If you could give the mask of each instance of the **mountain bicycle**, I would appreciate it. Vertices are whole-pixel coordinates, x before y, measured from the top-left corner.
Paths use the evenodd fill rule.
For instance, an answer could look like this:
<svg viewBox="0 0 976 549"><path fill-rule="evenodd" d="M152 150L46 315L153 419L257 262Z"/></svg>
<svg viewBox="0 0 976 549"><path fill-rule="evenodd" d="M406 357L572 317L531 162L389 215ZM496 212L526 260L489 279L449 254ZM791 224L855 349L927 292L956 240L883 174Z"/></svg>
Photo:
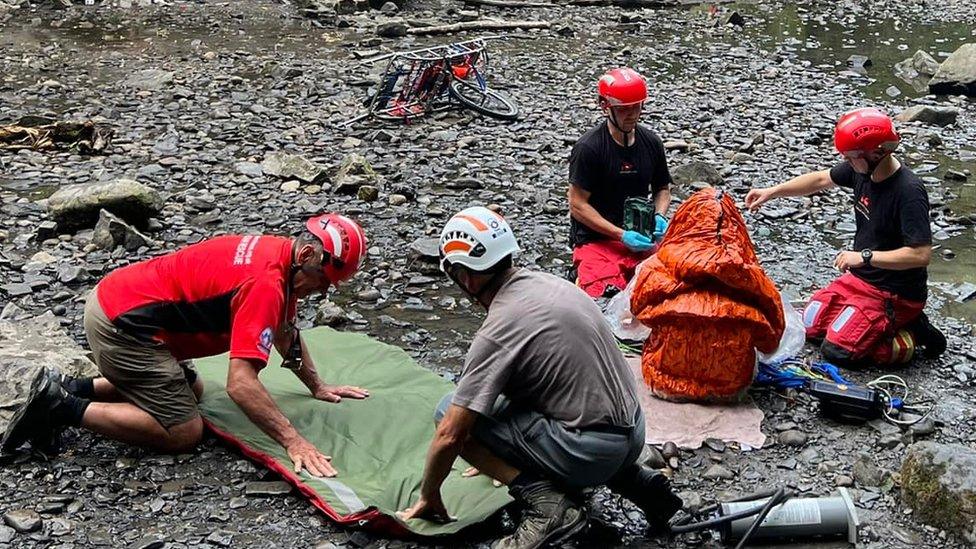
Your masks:
<svg viewBox="0 0 976 549"><path fill-rule="evenodd" d="M485 115L504 120L516 120L519 113L518 107L512 99L487 86L489 56L485 46L486 37L466 41L405 52L396 52L371 60L375 62L388 59L379 87L366 101L367 113L350 122L369 117L392 121L409 122L431 113L446 110L459 105Z"/></svg>

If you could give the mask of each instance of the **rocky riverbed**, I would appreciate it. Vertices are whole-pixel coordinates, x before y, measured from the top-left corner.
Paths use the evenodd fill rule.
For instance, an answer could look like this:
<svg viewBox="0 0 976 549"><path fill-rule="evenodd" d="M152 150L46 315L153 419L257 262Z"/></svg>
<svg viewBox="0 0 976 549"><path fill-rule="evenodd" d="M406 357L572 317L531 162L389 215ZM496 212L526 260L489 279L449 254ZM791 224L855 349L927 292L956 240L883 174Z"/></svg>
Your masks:
<svg viewBox="0 0 976 549"><path fill-rule="evenodd" d="M352 123L381 68L362 61L389 51L447 42L449 37L377 38L375 26L393 20L408 25L476 19L478 8L451 0L419 0L377 10L306 19L295 5L267 0L167 2L116 0L66 8L15 0L0 0L0 125L35 115L57 120L93 120L114 130L107 154L84 155L72 150L0 150L0 303L13 316L52 312L68 333L80 342L83 295L110 269L225 232L297 232L303 218L323 210L345 211L363 221L371 246L366 272L327 301L304 306L302 320L358 330L407 349L422 365L454 377L481 314L438 274L425 245L453 211L474 203L493 204L511 221L522 244L521 264L560 274L568 269L566 177L570 143L597 120L594 80L611 65L631 65L649 77L651 95L644 120L666 140L678 201L708 179L742 199L750 186L766 186L837 161L829 140L837 113L870 103L896 113L918 104L949 110L950 123L901 122L905 159L929 184L937 246L932 270L930 315L951 339L947 355L900 372L917 395L936 399L933 421L903 431L885 423L849 427L823 420L807 397L755 392L770 443L751 452L717 443L683 454L673 482L691 504L782 484L808 496L850 486L862 518L864 547L949 547L966 545L962 539L916 519L899 494L899 470L908 445L917 439L973 446L976 439L974 308L976 253L976 103L960 96L930 96L894 75L894 64L922 50L939 63L964 43L976 41L976 3L958 0L922 4L907 0L732 4L638 9L590 6L514 9L481 7L485 17L549 21L550 29L513 32L491 43L491 85L517 99L524 113L516 123L501 123L462 111L449 111L406 126ZM406 543L338 529L293 493L256 483L277 479L209 439L189 456L155 456L82 433L66 454L46 463L23 456L0 468L0 547L402 546ZM849 245L854 226L848 197L840 192L780 202L747 217L763 265L791 299L801 299L835 275L829 266L838 249ZM50 193L69 185L117 186L120 180L140 183L159 212L136 219L136 232L106 217L96 230L55 225ZM640 513L602 493L593 504L598 523L578 545L716 546L709 538L643 539ZM488 544L498 524L449 544ZM871 371L851 374L862 382L880 374Z"/></svg>

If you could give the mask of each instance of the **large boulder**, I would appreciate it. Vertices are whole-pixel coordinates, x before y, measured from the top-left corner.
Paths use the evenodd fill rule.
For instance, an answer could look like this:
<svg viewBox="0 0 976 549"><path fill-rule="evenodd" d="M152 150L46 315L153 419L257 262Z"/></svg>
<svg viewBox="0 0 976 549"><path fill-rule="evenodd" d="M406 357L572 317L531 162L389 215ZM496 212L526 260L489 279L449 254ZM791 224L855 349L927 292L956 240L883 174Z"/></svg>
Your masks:
<svg viewBox="0 0 976 549"><path fill-rule="evenodd" d="M299 155L290 154L280 151L267 154L261 164L264 174L270 175L287 179L297 179L306 183L313 183L326 176L325 169L317 164Z"/></svg>
<svg viewBox="0 0 976 549"><path fill-rule="evenodd" d="M145 227L149 218L158 213L163 206L163 201L159 193L153 189L130 179L121 178L109 181L90 184L75 184L62 187L48 198L48 209L51 216L58 224L60 229L67 230L93 227L98 219L100 210L104 209L139 227Z"/></svg>
<svg viewBox="0 0 976 549"><path fill-rule="evenodd" d="M706 183L712 186L720 185L724 180L716 168L707 162L699 161L693 161L676 167L671 170L672 179L676 185L689 185L695 183Z"/></svg>
<svg viewBox="0 0 976 549"><path fill-rule="evenodd" d="M906 82L912 85L915 90L919 92L927 90L929 81L938 70L940 63L925 51L919 50L913 56L898 63L894 67L894 74Z"/></svg>
<svg viewBox="0 0 976 549"><path fill-rule="evenodd" d="M370 7L368 0L297 0L296 4L307 16L320 18L339 15L350 15L358 12L367 11Z"/></svg>
<svg viewBox="0 0 976 549"><path fill-rule="evenodd" d="M939 107L924 105L917 105L908 108L897 115L895 119L901 122L920 122L926 124L942 126L946 126L954 124L961 110L956 107Z"/></svg>
<svg viewBox="0 0 976 549"><path fill-rule="evenodd" d="M381 37L390 38L397 38L407 36L409 27L406 21L401 18L394 18L378 24L376 28L376 34Z"/></svg>
<svg viewBox="0 0 976 549"><path fill-rule="evenodd" d="M54 366L73 376L97 376L97 368L88 358L86 352L63 331L57 318L49 312L37 317L17 320L16 313L0 317L0 432L4 432L10 419L15 411L25 400L29 390L30 382L36 372L43 366Z"/></svg>
<svg viewBox="0 0 976 549"><path fill-rule="evenodd" d="M937 95L960 94L976 97L976 43L969 43L961 46L954 52L940 65L938 70L929 82L929 91Z"/></svg>
<svg viewBox="0 0 976 549"><path fill-rule="evenodd" d="M175 76L174 72L157 69L147 69L131 73L123 82L124 85L141 90L154 91L159 90L167 86L173 82Z"/></svg>
<svg viewBox="0 0 976 549"><path fill-rule="evenodd" d="M913 444L909 448L901 469L902 494L904 501L914 509L917 517L928 524L951 531L971 543L976 543L976 449L956 444L943 444L925 441Z"/></svg>
<svg viewBox="0 0 976 549"><path fill-rule="evenodd" d="M352 194L356 194L362 185L379 186L379 177L365 157L357 153L351 153L345 157L333 178L334 187L334 191L338 193Z"/></svg>

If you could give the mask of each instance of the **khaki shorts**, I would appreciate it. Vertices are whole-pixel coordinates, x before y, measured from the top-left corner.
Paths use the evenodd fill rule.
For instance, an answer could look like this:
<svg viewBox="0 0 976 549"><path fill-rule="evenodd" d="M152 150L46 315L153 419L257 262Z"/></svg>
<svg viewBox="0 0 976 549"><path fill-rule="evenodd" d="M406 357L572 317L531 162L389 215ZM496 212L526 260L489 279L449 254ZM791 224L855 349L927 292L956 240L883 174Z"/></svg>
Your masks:
<svg viewBox="0 0 976 549"><path fill-rule="evenodd" d="M165 345L147 344L123 332L108 319L97 300L97 286L87 298L84 314L84 328L99 371L129 401L152 416L166 429L190 421L199 415L196 398L186 378L187 363L180 364Z"/></svg>

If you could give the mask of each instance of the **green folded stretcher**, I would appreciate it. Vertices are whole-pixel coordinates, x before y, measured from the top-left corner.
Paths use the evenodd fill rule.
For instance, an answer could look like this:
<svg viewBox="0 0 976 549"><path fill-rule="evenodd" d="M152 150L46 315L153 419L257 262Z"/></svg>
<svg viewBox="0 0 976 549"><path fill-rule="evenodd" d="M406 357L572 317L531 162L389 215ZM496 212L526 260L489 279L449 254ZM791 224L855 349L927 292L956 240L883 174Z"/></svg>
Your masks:
<svg viewBox="0 0 976 549"><path fill-rule="evenodd" d="M459 459L441 489L448 511L459 520L443 525L422 520L400 521L394 514L414 503L418 497L427 449L434 432L433 413L438 401L454 387L449 381L417 365L404 351L359 334L345 333L322 327L301 332L321 376L330 384L357 385L370 390L370 397L364 400L345 399L337 404L315 400L291 371L280 367L280 357L274 356L259 377L296 429L328 456L340 474L333 478L316 478L304 472L297 476L285 450L251 423L225 392L228 363L226 354L195 361L206 386L201 411L208 427L220 438L241 450L247 457L279 473L331 519L340 524L366 528L392 535L418 535L431 536L450 534L484 520L511 501L505 489L495 487L486 476L463 478L460 474L467 465Z"/></svg>

